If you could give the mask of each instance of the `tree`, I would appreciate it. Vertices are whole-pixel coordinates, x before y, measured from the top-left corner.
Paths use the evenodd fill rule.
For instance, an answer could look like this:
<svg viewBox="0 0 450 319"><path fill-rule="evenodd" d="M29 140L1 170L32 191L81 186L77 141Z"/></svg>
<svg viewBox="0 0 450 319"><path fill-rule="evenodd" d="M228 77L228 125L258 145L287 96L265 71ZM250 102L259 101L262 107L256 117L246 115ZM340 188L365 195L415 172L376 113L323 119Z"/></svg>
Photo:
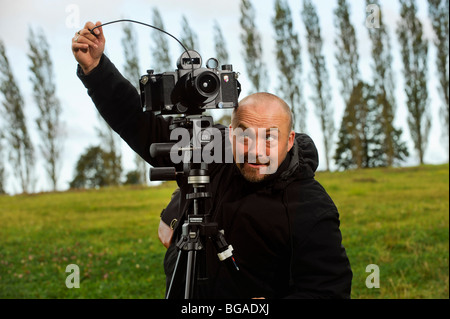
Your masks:
<svg viewBox="0 0 450 319"><path fill-rule="evenodd" d="M306 107L302 96L301 75L302 73L301 48L298 35L294 30L292 17L290 8L286 0L275 0L275 15L272 19L272 23L275 31L276 49L277 65L279 69L279 85L278 90L282 93L280 94L290 106L293 117L293 121L295 128L299 131L305 131Z"/></svg>
<svg viewBox="0 0 450 319"><path fill-rule="evenodd" d="M103 145L102 149L108 154L111 169L108 170L110 175L108 178L108 185L118 185L121 183L121 179L123 170L122 165L121 144L122 142L118 134L114 132L107 122L98 114L99 119L100 127L101 128L97 127L97 133L100 139L101 145Z"/></svg>
<svg viewBox="0 0 450 319"><path fill-rule="evenodd" d="M139 93L139 80L141 72L140 71L139 64L138 49L137 40L135 36L134 30L131 24L124 24L123 27L124 35L122 39L122 44L124 51L125 60L124 71L124 75L136 88ZM137 174L138 180L136 183L141 184L146 184L146 182L148 167L147 163L137 154L135 154L135 162L136 168L135 173Z"/></svg>
<svg viewBox="0 0 450 319"><path fill-rule="evenodd" d="M4 164L3 145L3 138L4 138L0 130L0 195L6 194L5 185L6 176Z"/></svg>
<svg viewBox="0 0 450 319"><path fill-rule="evenodd" d="M397 33L401 49L401 54L403 62L403 72L405 83L405 90L407 101L407 107L409 112L408 125L415 149L418 153L420 164L424 164L424 154L426 149L430 127L431 126L428 102L427 75L427 65L428 45L427 41L424 37L422 24L417 16L417 8L414 0L400 0L401 9L400 10L401 19L398 23Z"/></svg>
<svg viewBox="0 0 450 319"><path fill-rule="evenodd" d="M240 36L242 44L244 48L244 58L247 74L251 83L252 83L253 87L250 91L256 92L265 91L268 86L267 70L263 61L262 40L255 23L255 11L249 0L241 0L240 10L241 12L240 23L242 32Z"/></svg>
<svg viewBox="0 0 450 319"><path fill-rule="evenodd" d="M128 172L127 171L125 182L124 184L127 185L142 185L141 176L141 172L137 170L133 170Z"/></svg>
<svg viewBox="0 0 450 319"><path fill-rule="evenodd" d="M151 46L151 50L154 60L152 67L155 71L155 73L165 72L174 68L174 67L171 63L169 51L169 45L167 39L167 35L161 32L156 30L152 30L152 39L155 44ZM153 18L152 25L160 29L164 30L164 26L162 18L157 8L155 6L153 9Z"/></svg>
<svg viewBox="0 0 450 319"><path fill-rule="evenodd" d="M388 166L388 162L385 147L384 124L380 119L381 108L380 107L380 99L374 86L360 81L353 90L346 106L338 135L338 141L334 158L338 169L345 169L380 167L384 167ZM396 146L393 157L401 162L409 155L405 145L399 141L395 140ZM394 135L399 137L399 134Z"/></svg>
<svg viewBox="0 0 450 319"><path fill-rule="evenodd" d="M44 160L44 166L52 185L52 189L56 191L59 175L59 171L61 167L63 134L62 129L61 116L62 108L56 94L55 78L53 72L53 66L49 51L49 46L42 29L35 33L30 27L28 43L30 51L28 55L31 62L30 70L32 74L30 78L33 85L33 96L36 104L39 110L39 115L36 120L37 126L41 141L39 147Z"/></svg>
<svg viewBox="0 0 450 319"><path fill-rule="evenodd" d="M360 81L354 88L347 102L338 136L338 142L336 152L334 158L339 169L365 168L370 167L380 166L374 154L379 153L378 148L380 144L377 140L380 124L373 115L377 105L377 99L372 86Z"/></svg>
<svg viewBox="0 0 450 319"><path fill-rule="evenodd" d="M139 92L139 80L141 75L141 71L139 66L138 45L133 26L129 23L123 23L123 37L121 41L124 52L125 61L123 74L133 85Z"/></svg>
<svg viewBox="0 0 450 319"><path fill-rule="evenodd" d="M341 93L345 104L347 104L351 94L354 88L358 83L360 79L358 63L359 63L359 57L355 30L350 20L350 16L349 7L346 0L338 0L338 6L334 11L335 18L334 23L338 31L337 36L335 40L336 48L335 56L337 61L336 66L337 76L341 83Z"/></svg>
<svg viewBox="0 0 450 319"><path fill-rule="evenodd" d="M34 182L34 177L33 168L35 160L34 153L34 149L28 131L24 109L24 101L21 93L11 69L9 61L6 55L6 51L3 42L0 40L0 91L3 95L4 99L2 104L4 112L3 118L5 121L5 128L4 133L9 149L9 162L12 167L13 174L19 182L21 187L22 192L27 193L33 192Z"/></svg>
<svg viewBox="0 0 450 319"><path fill-rule="evenodd" d="M441 118L443 126L442 135L444 139L444 143L448 151L449 133L449 67L448 63L449 57L449 0L428 0L429 15L432 23L433 29L435 34L434 43L436 47L436 65L438 73L440 86L438 89L441 94L442 101L443 103L440 110Z"/></svg>
<svg viewBox="0 0 450 319"><path fill-rule="evenodd" d="M316 110L316 114L319 119L323 136L326 162L326 170L330 169L331 150L333 143L333 138L335 131L335 126L333 116L334 111L331 102L331 90L329 82L329 76L327 71L325 58L323 54L323 43L319 21L316 9L310 0L304 0L303 4L302 17L307 33L307 44L310 62L312 68L310 75L310 82L313 88L313 94L311 98Z"/></svg>
<svg viewBox="0 0 450 319"><path fill-rule="evenodd" d="M406 144L401 141L402 130L394 127L394 122L396 101L394 93L395 89L394 75L392 68L393 61L391 51L390 41L387 27L382 22L382 16L378 16L380 28L367 28L372 44L372 54L373 64L372 64L374 92L377 97L378 107L376 116L382 128L379 133L381 142L379 158L384 158L384 166L392 166L396 160L401 159L408 155ZM372 4L379 6L378 0L366 0L367 7Z"/></svg>
<svg viewBox="0 0 450 319"><path fill-rule="evenodd" d="M182 17L182 32L180 40L184 45L187 49L199 51L199 43L197 34L193 31L189 24L189 22L184 14Z"/></svg>
<svg viewBox="0 0 450 319"><path fill-rule="evenodd" d="M218 24L217 20L214 20L213 32L214 38L214 43L215 47L216 57L221 64L228 64L229 56L225 40L221 29L219 24Z"/></svg>
<svg viewBox="0 0 450 319"><path fill-rule="evenodd" d="M226 42L222 32L222 30L217 20L214 20L213 31L213 39L216 53L216 57L221 65L229 64L229 55ZM232 109L223 109L222 114L219 119L215 119L215 122L228 126L230 122L232 111ZM211 115L219 115L215 113Z"/></svg>
<svg viewBox="0 0 450 319"><path fill-rule="evenodd" d="M89 146L86 150L80 157L76 164L75 177L70 183L70 188L96 188L114 185L117 183L112 178L114 175L114 154L103 150L100 146Z"/></svg>

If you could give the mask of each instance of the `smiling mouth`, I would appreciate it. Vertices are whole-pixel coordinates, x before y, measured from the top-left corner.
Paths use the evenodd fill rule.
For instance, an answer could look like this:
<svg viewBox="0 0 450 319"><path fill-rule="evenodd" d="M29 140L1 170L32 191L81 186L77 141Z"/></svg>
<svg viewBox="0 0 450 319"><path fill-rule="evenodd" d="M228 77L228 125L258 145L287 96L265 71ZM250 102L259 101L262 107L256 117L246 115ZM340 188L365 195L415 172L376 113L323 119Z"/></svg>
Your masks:
<svg viewBox="0 0 450 319"><path fill-rule="evenodd" d="M251 163L246 162L245 163L245 164L252 168L260 168L266 166L268 166L268 164Z"/></svg>

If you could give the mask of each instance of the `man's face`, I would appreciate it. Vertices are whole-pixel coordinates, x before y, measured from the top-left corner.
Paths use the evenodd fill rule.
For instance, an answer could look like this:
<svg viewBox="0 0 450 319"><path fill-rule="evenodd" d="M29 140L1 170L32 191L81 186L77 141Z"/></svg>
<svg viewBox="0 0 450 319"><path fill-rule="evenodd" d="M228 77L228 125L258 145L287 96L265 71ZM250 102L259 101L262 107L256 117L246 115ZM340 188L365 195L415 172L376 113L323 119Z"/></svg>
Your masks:
<svg viewBox="0 0 450 319"><path fill-rule="evenodd" d="M294 143L295 133L290 130L290 125L289 116L286 112L280 105L278 101L273 99L253 99L251 98L246 100L244 104L239 106L234 115L230 135L231 140L233 147L233 155L237 166L244 178L251 182L260 182L275 172L284 159Z"/></svg>

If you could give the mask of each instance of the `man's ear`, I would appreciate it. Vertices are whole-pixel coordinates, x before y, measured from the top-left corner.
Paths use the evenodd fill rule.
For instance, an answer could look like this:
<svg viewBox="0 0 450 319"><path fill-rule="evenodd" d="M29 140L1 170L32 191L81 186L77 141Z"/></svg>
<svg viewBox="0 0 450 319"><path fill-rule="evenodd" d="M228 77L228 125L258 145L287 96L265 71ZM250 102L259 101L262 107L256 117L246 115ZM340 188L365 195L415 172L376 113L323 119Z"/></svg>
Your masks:
<svg viewBox="0 0 450 319"><path fill-rule="evenodd" d="M228 133L229 140L232 146L233 144L233 139L232 132L233 128L232 130L232 125L230 124L228 128L230 130L228 131L229 135Z"/></svg>
<svg viewBox="0 0 450 319"><path fill-rule="evenodd" d="M292 130L289 134L288 143L288 152L290 151L294 144L295 138L295 131Z"/></svg>

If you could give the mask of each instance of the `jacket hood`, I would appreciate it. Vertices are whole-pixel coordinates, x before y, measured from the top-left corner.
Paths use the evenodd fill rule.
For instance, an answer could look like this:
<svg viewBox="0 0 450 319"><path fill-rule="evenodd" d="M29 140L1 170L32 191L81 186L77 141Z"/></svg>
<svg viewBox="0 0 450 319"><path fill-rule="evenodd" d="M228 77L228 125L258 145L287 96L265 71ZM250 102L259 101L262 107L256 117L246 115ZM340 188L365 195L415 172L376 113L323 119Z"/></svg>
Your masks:
<svg viewBox="0 0 450 319"><path fill-rule="evenodd" d="M319 161L317 149L313 141L307 134L301 133L296 133L295 138L294 144L292 148L289 153L291 157L290 163L288 169L281 174L280 178L285 181L289 181L294 178L301 179L311 178L314 177Z"/></svg>

